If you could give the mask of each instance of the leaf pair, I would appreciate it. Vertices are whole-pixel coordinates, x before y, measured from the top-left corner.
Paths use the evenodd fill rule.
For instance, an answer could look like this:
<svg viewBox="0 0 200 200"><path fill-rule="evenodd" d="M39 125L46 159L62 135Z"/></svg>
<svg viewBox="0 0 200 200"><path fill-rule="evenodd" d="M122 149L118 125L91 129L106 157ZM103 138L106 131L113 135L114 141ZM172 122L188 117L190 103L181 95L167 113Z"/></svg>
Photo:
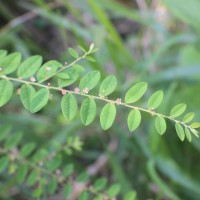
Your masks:
<svg viewBox="0 0 200 200"><path fill-rule="evenodd" d="M81 120L85 126L91 124L95 117L96 113L96 104L94 100L87 97L83 100L80 112ZM68 119L68 120L72 120L76 116L78 108L77 101L74 95L72 94L67 94L63 96L61 103L61 107L64 117Z"/></svg>
<svg viewBox="0 0 200 200"><path fill-rule="evenodd" d="M20 91L20 97L23 104L26 109L31 111L33 113L37 112L43 108L47 103L49 99L50 93L48 89L46 88L39 89L38 91L34 91L36 90L32 87L34 86L24 84L21 88Z"/></svg>

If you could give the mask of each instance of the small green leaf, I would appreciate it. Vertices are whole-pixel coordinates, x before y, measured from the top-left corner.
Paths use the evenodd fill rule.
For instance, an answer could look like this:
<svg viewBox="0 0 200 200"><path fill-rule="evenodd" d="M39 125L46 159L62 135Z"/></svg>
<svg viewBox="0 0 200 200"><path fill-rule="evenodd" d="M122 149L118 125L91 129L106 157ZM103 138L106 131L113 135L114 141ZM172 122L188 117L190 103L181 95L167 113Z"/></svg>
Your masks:
<svg viewBox="0 0 200 200"><path fill-rule="evenodd" d="M82 90L85 88L88 88L90 90L94 88L98 83L100 79L100 72L96 70L92 71L85 75L81 80L79 86L81 91Z"/></svg>
<svg viewBox="0 0 200 200"><path fill-rule="evenodd" d="M88 200L89 198L89 194L86 190L82 192L81 192L78 198L78 200Z"/></svg>
<svg viewBox="0 0 200 200"><path fill-rule="evenodd" d="M145 82L140 82L136 84L129 89L125 96L125 102L128 103L133 103L139 100L145 93L147 89L148 84Z"/></svg>
<svg viewBox="0 0 200 200"><path fill-rule="evenodd" d="M0 66L2 69L0 72L0 74L5 74L3 75L9 74L15 71L19 65L21 61L21 54L17 52L15 53L13 53L3 58L0 62Z"/></svg>
<svg viewBox="0 0 200 200"><path fill-rule="evenodd" d="M117 85L117 80L115 76L113 75L109 75L111 76L106 77L103 81L100 86L99 92L100 96L107 96L112 93L115 89Z"/></svg>
<svg viewBox="0 0 200 200"><path fill-rule="evenodd" d="M192 140L192 137L190 131L186 126L185 128L185 134L189 142L193 141Z"/></svg>
<svg viewBox="0 0 200 200"><path fill-rule="evenodd" d="M77 70L73 68L70 68L66 70L62 73L66 73L69 77L68 79L59 78L58 81L58 86L60 87L64 87L68 86L72 84L79 78L79 74Z"/></svg>
<svg viewBox="0 0 200 200"><path fill-rule="evenodd" d="M13 86L11 82L7 80L0 80L0 107L1 107L7 103L10 99L13 93Z"/></svg>
<svg viewBox="0 0 200 200"><path fill-rule="evenodd" d="M161 102L162 104L163 96L163 91L159 90L160 91L155 92L150 98L148 102L148 108L151 109L156 109L159 105L160 107Z"/></svg>
<svg viewBox="0 0 200 200"><path fill-rule="evenodd" d="M68 48L68 50L71 56L77 59L79 55L78 55L77 51L72 48Z"/></svg>
<svg viewBox="0 0 200 200"><path fill-rule="evenodd" d="M72 186L69 182L68 184L64 185L63 192L64 197L68 199L72 193L73 189L72 190Z"/></svg>
<svg viewBox="0 0 200 200"><path fill-rule="evenodd" d="M25 144L20 151L20 156L25 157L29 156L35 148L36 147L35 143L31 142L26 144Z"/></svg>
<svg viewBox="0 0 200 200"><path fill-rule="evenodd" d="M18 133L14 133L14 134L9 136L6 141L4 147L7 149L11 149L17 146L21 140L22 139L22 135L24 135L20 132L16 132Z"/></svg>
<svg viewBox="0 0 200 200"><path fill-rule="evenodd" d="M98 179L97 179L94 184L94 188L96 191L100 191L104 189L105 188L107 183L107 179L103 177Z"/></svg>
<svg viewBox="0 0 200 200"><path fill-rule="evenodd" d="M74 166L71 164L69 164L65 167L64 167L62 175L66 178L72 174L74 170Z"/></svg>
<svg viewBox="0 0 200 200"><path fill-rule="evenodd" d="M0 128L0 141L3 141L7 136L8 138L8 134L9 134L11 130L11 126L9 125L1 125Z"/></svg>
<svg viewBox="0 0 200 200"><path fill-rule="evenodd" d="M29 167L25 164L23 164L19 166L18 169L16 176L16 178L19 183L23 183L24 182L29 170Z"/></svg>
<svg viewBox="0 0 200 200"><path fill-rule="evenodd" d="M177 123L175 125L176 131L181 141L184 141L185 137L185 135L183 127L182 128L181 124Z"/></svg>
<svg viewBox="0 0 200 200"><path fill-rule="evenodd" d="M180 104L179 104L173 107L170 113L170 116L175 118L179 116L183 113L185 112L186 108L186 104L182 104L184 103Z"/></svg>
<svg viewBox="0 0 200 200"><path fill-rule="evenodd" d="M22 63L20 65L17 72L18 77L22 78L23 79L29 78L30 77L34 75L37 71L41 65L42 63L42 57L37 55L33 56L32 56L28 58Z"/></svg>
<svg viewBox="0 0 200 200"><path fill-rule="evenodd" d="M109 129L112 125L115 119L116 113L116 108L114 104L109 103L105 105L102 110L100 116L100 123L103 129L105 130Z"/></svg>
<svg viewBox="0 0 200 200"><path fill-rule="evenodd" d="M63 65L55 60L51 60L53 61L49 61L44 64L39 70L37 73L37 78L40 83L46 80L47 79L51 78L57 71L58 68L62 68L63 66Z"/></svg>
<svg viewBox="0 0 200 200"><path fill-rule="evenodd" d="M164 118L160 116L157 116L155 122L156 129L160 135L163 135L165 133L166 129L166 122Z"/></svg>
<svg viewBox="0 0 200 200"><path fill-rule="evenodd" d="M200 123L196 122L193 123L189 126L194 129L200 128Z"/></svg>
<svg viewBox="0 0 200 200"><path fill-rule="evenodd" d="M141 120L141 114L139 110L135 109L134 109L129 113L128 117L128 121L127 119L128 123L128 127L131 132L132 132L136 129L137 129L140 124Z"/></svg>
<svg viewBox="0 0 200 200"><path fill-rule="evenodd" d="M129 192L124 196L123 200L136 200L137 194L135 191L131 191Z"/></svg>
<svg viewBox="0 0 200 200"><path fill-rule="evenodd" d="M96 62L96 59L90 56L86 56L85 58L89 61L92 62Z"/></svg>
<svg viewBox="0 0 200 200"><path fill-rule="evenodd" d="M57 77L63 79L69 79L71 77L66 73L61 72L57 74Z"/></svg>
<svg viewBox="0 0 200 200"><path fill-rule="evenodd" d="M183 121L184 123L188 123L192 121L195 116L195 113L191 112L189 113L188 113L184 116Z"/></svg>
<svg viewBox="0 0 200 200"><path fill-rule="evenodd" d="M28 110L30 110L31 102L32 98L35 94L36 92L32 85L27 85L25 84L21 87L20 92L20 96L23 106Z"/></svg>
<svg viewBox="0 0 200 200"><path fill-rule="evenodd" d="M32 186L37 182L39 174L37 170L33 170L29 175L27 179L27 184L28 186Z"/></svg>
<svg viewBox="0 0 200 200"><path fill-rule="evenodd" d="M84 99L81 106L80 114L82 123L86 126L92 123L92 122L95 118L96 114L96 104L94 100L87 97L87 98Z"/></svg>
<svg viewBox="0 0 200 200"><path fill-rule="evenodd" d="M110 188L109 188L107 193L110 198L116 197L119 193L121 189L121 186L118 184L112 184L114 185L110 186Z"/></svg>
<svg viewBox="0 0 200 200"><path fill-rule="evenodd" d="M33 113L37 112L43 108L47 103L49 99L50 93L48 89L44 88L43 88L39 90L33 95L31 100L30 111Z"/></svg>
<svg viewBox="0 0 200 200"><path fill-rule="evenodd" d="M9 163L9 158L6 156L4 156L0 158L0 174L2 172L8 167Z"/></svg>
<svg viewBox="0 0 200 200"><path fill-rule="evenodd" d="M75 96L71 94L67 94L63 96L61 103L61 107L64 117L68 119L69 120L75 119L73 118L76 116L77 110L77 102L75 97L73 97Z"/></svg>
<svg viewBox="0 0 200 200"><path fill-rule="evenodd" d="M58 186L56 177L52 176L48 182L47 189L48 193L50 194L54 194L57 188L57 186Z"/></svg>

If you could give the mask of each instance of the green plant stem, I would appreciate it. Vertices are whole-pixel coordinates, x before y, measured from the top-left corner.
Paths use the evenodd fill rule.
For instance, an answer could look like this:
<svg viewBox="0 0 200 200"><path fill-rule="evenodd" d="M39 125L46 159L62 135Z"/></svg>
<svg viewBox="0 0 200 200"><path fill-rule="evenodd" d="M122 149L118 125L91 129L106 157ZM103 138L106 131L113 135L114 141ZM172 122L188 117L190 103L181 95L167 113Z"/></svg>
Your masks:
<svg viewBox="0 0 200 200"><path fill-rule="evenodd" d="M36 86L46 88L50 90L56 90L62 92L63 90L67 92L66 93L78 95L88 97L90 98L99 100L115 104L116 102L115 100L111 100L106 98L106 97L97 96L86 94L82 92L76 92L71 90L67 90L59 87L55 87L47 85L41 84L42 83L37 83L29 81L22 80L17 78L12 78L4 75L0 75L0 78L13 81L16 82L27 84L35 85ZM136 109L140 111L145 112L153 116L159 116L170 120L176 123L179 123L188 128L191 130L192 128L188 125L183 122L180 121L173 118L174 117L169 116L159 113L155 112L155 111L139 107L130 105L131 104L126 104L125 102L121 102L119 105L133 109Z"/></svg>

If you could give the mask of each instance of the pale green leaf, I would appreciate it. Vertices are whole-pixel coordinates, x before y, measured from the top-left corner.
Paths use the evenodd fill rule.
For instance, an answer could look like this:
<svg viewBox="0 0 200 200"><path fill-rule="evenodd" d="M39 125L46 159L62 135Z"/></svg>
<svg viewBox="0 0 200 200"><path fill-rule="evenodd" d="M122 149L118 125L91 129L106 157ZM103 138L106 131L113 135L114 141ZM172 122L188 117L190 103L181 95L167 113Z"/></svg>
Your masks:
<svg viewBox="0 0 200 200"><path fill-rule="evenodd" d="M70 68L66 70L62 73L66 73L69 77L68 79L59 78L58 81L58 86L60 87L64 87L68 86L72 84L79 78L79 74L77 70L73 68Z"/></svg>
<svg viewBox="0 0 200 200"><path fill-rule="evenodd" d="M57 72L58 68L62 68L63 66L63 65L55 60L51 60L53 61L49 61L44 64L43 65L39 70L37 73L37 79L40 83L50 78Z"/></svg>
<svg viewBox="0 0 200 200"><path fill-rule="evenodd" d="M63 194L65 198L69 198L72 192L73 192L72 186L69 182L68 184L64 185L63 192Z"/></svg>
<svg viewBox="0 0 200 200"><path fill-rule="evenodd" d="M117 80L115 76L113 75L109 75L111 76L106 77L103 81L100 86L99 92L100 96L106 96L112 93L115 89L117 85Z"/></svg>
<svg viewBox="0 0 200 200"><path fill-rule="evenodd" d="M27 179L27 184L28 186L32 186L37 182L39 174L37 170L33 170L29 175Z"/></svg>
<svg viewBox="0 0 200 200"><path fill-rule="evenodd" d="M0 74L9 74L15 71L19 65L21 61L21 54L17 52L15 53L13 53L7 56L0 60L0 65L1 69Z"/></svg>
<svg viewBox="0 0 200 200"><path fill-rule="evenodd" d="M176 131L178 135L178 136L182 142L183 140L184 142L185 136L184 130L180 123L176 123L175 125Z"/></svg>
<svg viewBox="0 0 200 200"><path fill-rule="evenodd" d="M77 110L77 102L75 97L73 97L75 96L71 94L67 94L63 96L61 103L61 107L64 117L68 119L69 120L75 119L73 118L76 116Z"/></svg>
<svg viewBox="0 0 200 200"><path fill-rule="evenodd" d="M163 135L165 133L166 129L166 122L164 118L160 116L157 116L155 122L156 129L160 135Z"/></svg>
<svg viewBox="0 0 200 200"><path fill-rule="evenodd" d="M77 51L72 48L68 48L68 50L71 56L77 59L79 55L78 55Z"/></svg>
<svg viewBox="0 0 200 200"><path fill-rule="evenodd" d="M137 129L140 124L141 120L141 114L139 110L135 109L134 109L129 113L128 117L127 122L128 120L128 127L131 132L132 132L136 129Z"/></svg>
<svg viewBox="0 0 200 200"><path fill-rule="evenodd" d="M21 140L23 135L21 132L16 132L18 133L14 133L14 134L9 136L5 142L4 147L7 149L11 149L17 146Z"/></svg>
<svg viewBox="0 0 200 200"><path fill-rule="evenodd" d="M188 113L184 116L183 121L184 123L188 123L192 121L194 119L195 113L191 112L189 113Z"/></svg>
<svg viewBox="0 0 200 200"><path fill-rule="evenodd" d="M191 124L190 127L194 129L200 128L200 123L199 122L195 122Z"/></svg>
<svg viewBox="0 0 200 200"><path fill-rule="evenodd" d="M94 188L96 191L100 191L104 189L105 188L107 183L107 179L103 177L98 179L94 182Z"/></svg>
<svg viewBox="0 0 200 200"><path fill-rule="evenodd" d="M156 109L159 105L160 107L161 102L162 104L163 96L163 91L159 90L160 91L155 92L150 98L148 102L148 108L151 109Z"/></svg>
<svg viewBox="0 0 200 200"><path fill-rule="evenodd" d="M140 82L136 84L129 89L125 96L125 102L128 103L133 103L139 100L145 93L147 89L148 84L145 82Z"/></svg>
<svg viewBox="0 0 200 200"><path fill-rule="evenodd" d="M36 145L35 143L31 142L26 144L21 148L20 153L19 151L20 156L25 157L29 156L33 151L35 149Z"/></svg>
<svg viewBox="0 0 200 200"><path fill-rule="evenodd" d="M173 107L170 113L170 116L175 118L179 116L185 112L186 108L186 104L182 104L184 103L180 104L179 104Z"/></svg>
<svg viewBox="0 0 200 200"><path fill-rule="evenodd" d="M37 55L33 56L32 56L28 58L22 63L20 65L17 72L18 77L22 78L23 79L29 78L30 77L34 75L37 71L41 65L42 63L42 57Z"/></svg>
<svg viewBox="0 0 200 200"><path fill-rule="evenodd" d="M0 80L0 107L6 104L10 99L13 93L13 86L11 82L7 80Z"/></svg>
<svg viewBox="0 0 200 200"><path fill-rule="evenodd" d="M56 75L58 78L65 79L69 79L70 78L69 74L61 72Z"/></svg>
<svg viewBox="0 0 200 200"><path fill-rule="evenodd" d="M114 104L109 103L105 105L102 110L100 116L100 123L103 129L105 130L109 129L112 125L115 119L116 113L116 108Z"/></svg>
<svg viewBox="0 0 200 200"><path fill-rule="evenodd" d="M7 156L4 156L0 157L0 173L4 171L8 166L9 164L9 158Z"/></svg>
<svg viewBox="0 0 200 200"><path fill-rule="evenodd" d="M86 126L92 123L92 122L95 118L96 114L96 104L94 100L87 97L87 98L84 99L81 106L80 114L82 123Z"/></svg>
<svg viewBox="0 0 200 200"><path fill-rule="evenodd" d="M135 191L131 191L127 193L126 194L123 199L124 200L136 200L137 199L136 196L137 198L137 193Z"/></svg>
<svg viewBox="0 0 200 200"><path fill-rule="evenodd" d="M115 197L118 195L121 189L121 186L118 184L114 184L108 188L108 192L107 193L110 198Z"/></svg>
<svg viewBox="0 0 200 200"><path fill-rule="evenodd" d="M21 87L20 92L20 96L22 103L27 110L30 110L31 102L32 98L35 94L36 92L32 85L27 85L25 84Z"/></svg>
<svg viewBox="0 0 200 200"><path fill-rule="evenodd" d="M21 164L18 169L16 174L16 178L18 182L19 183L23 183L28 173L29 169L29 167L25 164Z"/></svg>
<svg viewBox="0 0 200 200"><path fill-rule="evenodd" d="M88 88L90 90L94 88L98 83L100 79L100 72L96 70L92 71L85 75L81 80L79 86L81 91L82 90L85 88Z"/></svg>
<svg viewBox="0 0 200 200"><path fill-rule="evenodd" d="M48 89L44 88L43 88L39 90L32 96L31 100L30 111L33 113L37 112L43 108L47 103L49 99L50 93Z"/></svg>
<svg viewBox="0 0 200 200"><path fill-rule="evenodd" d="M186 126L185 128L185 134L189 142L193 141L192 140L192 137L190 131Z"/></svg>

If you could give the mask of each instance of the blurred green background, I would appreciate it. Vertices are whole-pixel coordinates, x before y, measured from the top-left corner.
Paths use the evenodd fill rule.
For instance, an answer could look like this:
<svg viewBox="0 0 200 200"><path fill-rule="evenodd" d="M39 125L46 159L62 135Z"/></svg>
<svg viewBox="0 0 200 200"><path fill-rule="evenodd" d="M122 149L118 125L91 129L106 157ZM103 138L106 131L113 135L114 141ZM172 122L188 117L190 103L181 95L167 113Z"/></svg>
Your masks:
<svg viewBox="0 0 200 200"><path fill-rule="evenodd" d="M170 110L175 104L185 102L188 107L188 111L195 111L197 121L200 117L200 0L194 0L54 0L50 1L40 0L0 0L0 49L5 49L10 52L20 51L24 58L36 54L42 55L45 61L52 59L56 59L63 63L70 60L67 48L72 47L77 48L77 44L87 48L93 42L99 51L95 53L96 63L84 62L83 65L87 71L94 69L100 70L104 77L109 74L115 74L118 80L118 88L113 98L123 97L128 88L138 81L145 81L149 83L149 88L146 99L156 90L160 89L164 90L165 98L159 111L168 115ZM145 199L200 200L200 140L193 137L191 144L187 141L181 142L176 135L173 124L169 121L167 131L164 136L159 136L154 127L154 119L144 113L141 126L133 133L129 132L126 123L128 113L126 109L118 108L118 116L112 128L105 132L99 126L99 114L103 104L98 104L99 110L95 121L90 127L84 127L81 123L79 115L73 122L66 122L61 113L60 106L61 95L54 95L52 100L41 113L32 115L24 109L16 94L8 105L0 109L0 124L8 123L13 125L14 130L22 130L25 134L24 143L28 141L37 141L38 147L48 146L55 141L62 143L68 135L75 135L80 137L84 143L83 151L70 158L72 162L76 164L77 168L81 171L95 161L101 154L107 154L108 162L98 174L105 176L112 180L118 181L122 186L122 194L131 189L136 190L138 199ZM108 148L113 142L117 145L112 152ZM140 106L146 106L146 101L143 101Z"/></svg>

